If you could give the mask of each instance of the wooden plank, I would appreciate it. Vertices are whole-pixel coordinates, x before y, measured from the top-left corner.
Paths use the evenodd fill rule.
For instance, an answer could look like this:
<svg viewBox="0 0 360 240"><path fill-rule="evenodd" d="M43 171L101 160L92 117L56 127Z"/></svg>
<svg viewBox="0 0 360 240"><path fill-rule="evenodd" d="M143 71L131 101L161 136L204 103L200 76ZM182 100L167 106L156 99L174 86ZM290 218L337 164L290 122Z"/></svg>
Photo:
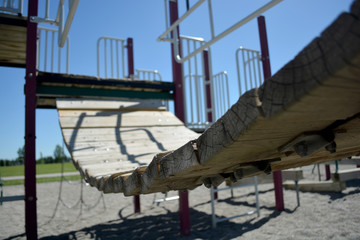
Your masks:
<svg viewBox="0 0 360 240"><path fill-rule="evenodd" d="M62 128L80 128L112 127L137 127L160 126L180 126L184 124L179 120L172 114L170 112L148 111L120 112L102 111L97 112L95 111L87 111L83 112L79 111L73 111L74 116L61 116L66 113L59 111L59 116Z"/></svg>
<svg viewBox="0 0 360 240"><path fill-rule="evenodd" d="M121 101L116 101L108 99L109 100L91 99L87 99L83 101L79 101L79 99L66 98L64 99L57 99L57 109L78 110L76 109L87 110L107 110L111 109L116 110L127 109L128 111L135 110L165 110L164 106L163 101L159 100L155 100L149 99L150 100L138 99L125 99Z"/></svg>
<svg viewBox="0 0 360 240"><path fill-rule="evenodd" d="M184 140L184 143L188 141L193 140L199 136L199 134L194 132L183 126L179 126L175 127L171 126L162 126L160 127L132 128L97 128L69 129L62 129L63 135L66 141L68 142L72 141L71 137L72 138L76 139L76 143L83 143L95 141L98 142L118 141L119 139L118 135L120 135L122 141L126 142L131 141L137 141L145 138L149 138L154 139L162 143L162 144L166 144L165 140L170 139L170 141L175 140L175 141L179 140L180 141Z"/></svg>
<svg viewBox="0 0 360 240"><path fill-rule="evenodd" d="M346 181L360 178L360 168L353 168L355 169L351 169L341 170L336 173L332 173L331 176L331 177L333 180L334 181L339 181L344 182Z"/></svg>
<svg viewBox="0 0 360 240"><path fill-rule="evenodd" d="M346 185L344 182L332 181L324 181L322 182L300 182L298 183L299 189L300 191L315 192L340 192L346 189ZM295 190L296 188L295 183L292 181L288 181L283 183L283 186L287 189L291 189Z"/></svg>

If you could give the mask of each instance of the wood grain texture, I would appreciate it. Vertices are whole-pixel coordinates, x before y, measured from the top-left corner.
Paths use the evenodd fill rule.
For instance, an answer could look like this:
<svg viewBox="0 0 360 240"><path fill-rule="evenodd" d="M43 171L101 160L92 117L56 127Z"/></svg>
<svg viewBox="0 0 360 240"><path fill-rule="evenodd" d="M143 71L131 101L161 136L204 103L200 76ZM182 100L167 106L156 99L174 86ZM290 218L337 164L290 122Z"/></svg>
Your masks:
<svg viewBox="0 0 360 240"><path fill-rule="evenodd" d="M25 52L26 48L26 31L27 33L26 27L10 25L0 24L0 63L9 64L21 64L25 65L25 60L26 56Z"/></svg>

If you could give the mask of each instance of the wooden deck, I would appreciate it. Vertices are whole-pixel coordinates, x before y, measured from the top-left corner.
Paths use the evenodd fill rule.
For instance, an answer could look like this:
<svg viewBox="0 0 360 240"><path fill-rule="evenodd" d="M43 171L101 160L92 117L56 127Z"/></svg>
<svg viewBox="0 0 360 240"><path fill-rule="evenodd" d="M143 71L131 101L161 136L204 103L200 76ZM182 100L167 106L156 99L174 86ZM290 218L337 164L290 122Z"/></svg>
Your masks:
<svg viewBox="0 0 360 240"><path fill-rule="evenodd" d="M358 155L360 150L360 1L355 1L350 13L343 13L318 37L302 50L298 55L258 89L254 89L244 94L231 108L228 112L199 137L186 128L169 113L142 109L129 112L99 109L89 112L89 109L77 106L74 111L59 107L60 122L66 142L77 166L87 180L94 186L105 192L123 192L127 195L143 194L155 192L165 192L170 190L191 189L203 184L217 184L226 178L235 179L271 171L286 169ZM144 140L157 133L155 142ZM128 114L129 120L124 119ZM158 119L158 124L153 126Z"/></svg>
<svg viewBox="0 0 360 240"><path fill-rule="evenodd" d="M0 66L21 67L25 67L26 59L26 42L27 24L26 17L17 16L13 15L0 13Z"/></svg>
<svg viewBox="0 0 360 240"><path fill-rule="evenodd" d="M167 82L139 80L123 79L100 78L93 76L56 73L43 72L39 71L37 74L37 108L56 108L56 98L87 98L110 99L128 98L151 99L159 99L166 100L173 99L173 95L172 92L175 87L173 83Z"/></svg>

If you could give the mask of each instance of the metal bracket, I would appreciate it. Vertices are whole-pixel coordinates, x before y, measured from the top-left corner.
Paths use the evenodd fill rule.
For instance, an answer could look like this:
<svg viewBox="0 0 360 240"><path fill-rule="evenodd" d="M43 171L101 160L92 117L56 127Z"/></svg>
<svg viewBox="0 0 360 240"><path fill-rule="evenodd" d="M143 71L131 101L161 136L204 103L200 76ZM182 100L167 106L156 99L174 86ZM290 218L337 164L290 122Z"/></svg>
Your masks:
<svg viewBox="0 0 360 240"><path fill-rule="evenodd" d="M285 153L286 152L295 151L299 156L304 157L308 156L321 149L324 148L331 153L336 152L336 144L334 141L335 135L330 131L323 131L319 132L306 132L297 137L288 143L279 148L279 152Z"/></svg>

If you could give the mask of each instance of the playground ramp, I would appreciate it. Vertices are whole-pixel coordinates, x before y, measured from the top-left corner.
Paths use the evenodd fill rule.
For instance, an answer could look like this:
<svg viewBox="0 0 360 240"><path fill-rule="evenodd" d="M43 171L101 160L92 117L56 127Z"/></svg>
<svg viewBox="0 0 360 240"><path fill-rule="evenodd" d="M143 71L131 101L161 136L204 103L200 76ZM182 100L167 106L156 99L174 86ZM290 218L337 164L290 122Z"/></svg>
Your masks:
<svg viewBox="0 0 360 240"><path fill-rule="evenodd" d="M305 47L299 54L259 88L248 91L217 121L200 136L188 129L171 113L161 108L158 101L113 100L57 99L60 123L66 144L73 158L74 163L86 181L104 192L124 192L125 196L184 189L192 189L204 183L208 186L217 184L227 178L234 180L266 172L285 169L333 160L360 154L360 78L360 1L356 1L353 5L350 13L343 13L318 37Z"/></svg>

